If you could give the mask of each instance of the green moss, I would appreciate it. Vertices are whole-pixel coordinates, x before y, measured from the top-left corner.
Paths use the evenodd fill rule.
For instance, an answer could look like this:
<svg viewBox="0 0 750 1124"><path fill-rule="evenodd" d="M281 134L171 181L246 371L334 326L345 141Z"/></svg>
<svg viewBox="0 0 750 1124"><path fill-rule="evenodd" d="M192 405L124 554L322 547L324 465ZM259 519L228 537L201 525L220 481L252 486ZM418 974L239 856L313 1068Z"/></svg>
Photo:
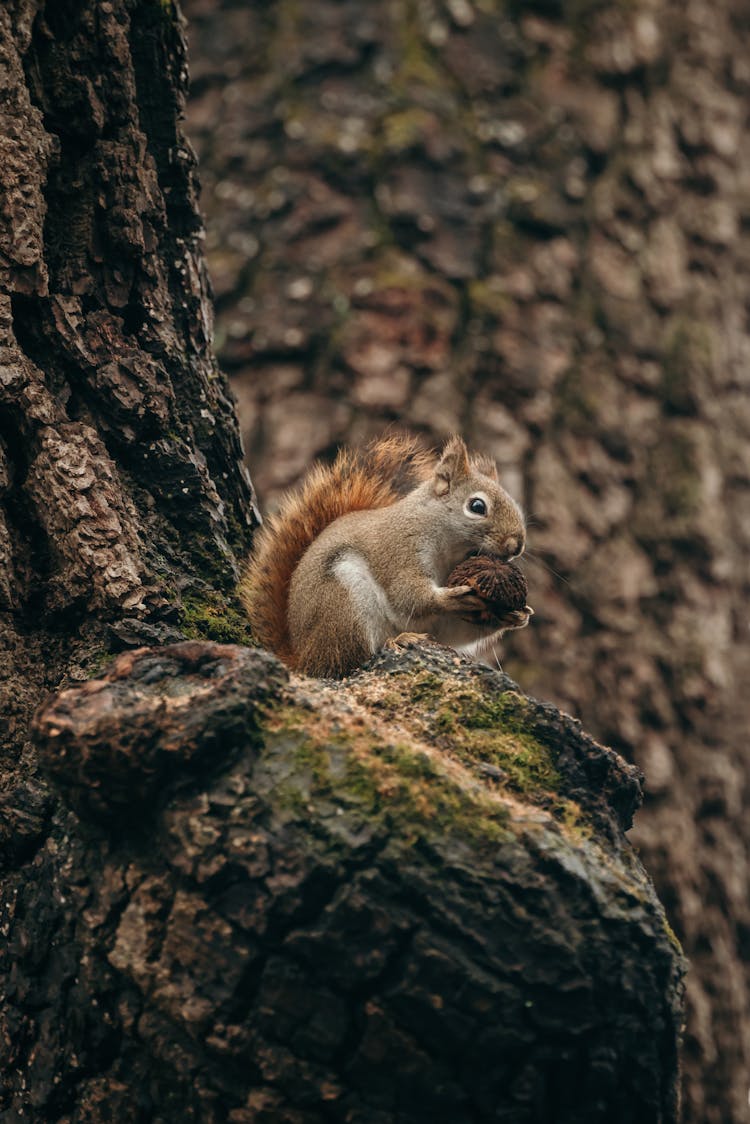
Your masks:
<svg viewBox="0 0 750 1124"><path fill-rule="evenodd" d="M319 788L330 787L332 778L329 759L322 746L309 737L295 743L293 754L295 761L305 769L309 770Z"/></svg>
<svg viewBox="0 0 750 1124"><path fill-rule="evenodd" d="M187 637L193 639L205 639L220 643L232 643L252 646L254 642L247 617L239 602L232 596L225 598L214 590L201 594L194 591L183 598L180 620L180 626Z"/></svg>
<svg viewBox="0 0 750 1124"><path fill-rule="evenodd" d="M665 933L669 942L679 957L683 957L684 954L682 946L679 940L666 917L665 915L663 925Z"/></svg>
<svg viewBox="0 0 750 1124"><path fill-rule="evenodd" d="M99 678L116 657L110 650L102 649L86 655L81 661L81 665L89 678Z"/></svg>
<svg viewBox="0 0 750 1124"><path fill-rule="evenodd" d="M592 833L578 804L560 792L564 782L556 765L554 751L535 735L530 702L512 690L492 695L479 682L463 679L447 680L427 672L408 673L391 677L386 708L396 717L416 705L428 736L449 756L465 765L475 766L490 765L498 772L492 783L512 796L549 811L566 831L587 838Z"/></svg>
<svg viewBox="0 0 750 1124"><path fill-rule="evenodd" d="M362 726L354 726L338 731L317 722L315 718L300 711L276 711L268 718L267 743L270 754L282 749L287 756L290 749L296 768L274 788L289 810L308 814L311 800L317 808L325 807L326 798L332 798L343 812L366 808L369 822L389 833L397 825L399 834L410 843L440 834L494 844L511 838L508 809L483 788L462 785L433 755L404 741L385 745Z"/></svg>
<svg viewBox="0 0 750 1124"><path fill-rule="evenodd" d="M439 695L442 690L443 684L441 677L433 673L425 671L419 673L411 678L410 689L411 687L411 697L415 702L432 701Z"/></svg>
<svg viewBox="0 0 750 1124"><path fill-rule="evenodd" d="M542 809L556 821L562 835L580 841L592 837L592 826L580 806L565 795L565 782L557 766L555 750L535 733L536 711L533 703L514 691L492 693L481 678L440 676L429 671L411 669L363 684L359 701L373 714L379 714L384 721L371 723L353 713L343 714L337 724L311 711L294 708L276 709L266 718L267 752L295 763L273 784L292 813L309 815L310 807L366 812L368 820L387 831L397 825L400 837L407 823L409 839L431 839L435 833L493 843L509 839L517 829L518 809L525 805ZM521 813L520 822L529 823Z"/></svg>
<svg viewBox="0 0 750 1124"><path fill-rule="evenodd" d="M247 556L251 550L253 534L253 527L249 525L246 518L241 518L233 507L227 506L225 513L227 532L227 540L232 551L236 557L243 558Z"/></svg>
<svg viewBox="0 0 750 1124"><path fill-rule="evenodd" d="M554 763L552 751L529 732L524 723L524 698L510 691L493 697L479 691L464 689L445 692L436 715L438 728L450 730L455 752L463 758L495 765L506 775L508 788L536 802L547 804L550 796L557 805L561 777Z"/></svg>

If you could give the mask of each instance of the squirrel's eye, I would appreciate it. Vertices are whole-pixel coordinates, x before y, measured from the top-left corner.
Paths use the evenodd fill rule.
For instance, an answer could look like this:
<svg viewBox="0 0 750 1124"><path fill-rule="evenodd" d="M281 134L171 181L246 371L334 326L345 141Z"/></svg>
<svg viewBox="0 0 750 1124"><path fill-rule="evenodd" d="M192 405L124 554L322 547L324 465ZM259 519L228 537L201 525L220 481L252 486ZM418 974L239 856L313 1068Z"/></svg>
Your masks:
<svg viewBox="0 0 750 1124"><path fill-rule="evenodd" d="M487 512L487 506L484 500L478 497L474 497L469 499L467 506L469 512L479 516L484 516Z"/></svg>

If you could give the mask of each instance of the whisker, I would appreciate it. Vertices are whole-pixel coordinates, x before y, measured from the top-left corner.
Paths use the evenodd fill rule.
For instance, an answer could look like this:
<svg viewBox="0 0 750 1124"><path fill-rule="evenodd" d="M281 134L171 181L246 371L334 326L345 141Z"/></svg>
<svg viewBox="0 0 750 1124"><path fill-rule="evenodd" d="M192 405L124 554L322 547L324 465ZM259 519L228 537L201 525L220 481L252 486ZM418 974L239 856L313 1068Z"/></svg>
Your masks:
<svg viewBox="0 0 750 1124"><path fill-rule="evenodd" d="M569 583L569 579L562 575L546 562L527 549L524 552L523 557L528 559L532 563L545 569L558 579L567 584Z"/></svg>

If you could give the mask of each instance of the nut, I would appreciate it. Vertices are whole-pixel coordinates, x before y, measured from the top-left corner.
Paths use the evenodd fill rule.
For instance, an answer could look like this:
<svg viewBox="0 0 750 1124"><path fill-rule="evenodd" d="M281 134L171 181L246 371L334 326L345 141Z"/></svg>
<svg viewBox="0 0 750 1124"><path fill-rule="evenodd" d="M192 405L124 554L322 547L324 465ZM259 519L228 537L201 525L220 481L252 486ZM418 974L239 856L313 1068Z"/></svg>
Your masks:
<svg viewBox="0 0 750 1124"><path fill-rule="evenodd" d="M488 621L525 608L528 588L525 576L518 566L512 562L504 562L495 557L487 555L478 555L467 559L454 568L447 580L447 586L469 585L477 596L486 602L486 609L478 613L480 620Z"/></svg>

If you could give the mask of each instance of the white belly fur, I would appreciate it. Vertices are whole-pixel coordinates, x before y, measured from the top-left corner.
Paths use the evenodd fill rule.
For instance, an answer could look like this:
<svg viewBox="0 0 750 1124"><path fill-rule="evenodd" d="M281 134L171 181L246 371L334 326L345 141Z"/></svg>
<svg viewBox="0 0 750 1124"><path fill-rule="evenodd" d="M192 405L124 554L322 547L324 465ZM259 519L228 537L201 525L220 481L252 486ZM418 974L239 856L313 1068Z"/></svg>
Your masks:
<svg viewBox="0 0 750 1124"><path fill-rule="evenodd" d="M366 560L353 549L341 554L334 563L332 569L335 576L347 590L356 614L363 626L367 640L372 652L377 651L387 639L400 631L397 617L384 590L373 574Z"/></svg>

